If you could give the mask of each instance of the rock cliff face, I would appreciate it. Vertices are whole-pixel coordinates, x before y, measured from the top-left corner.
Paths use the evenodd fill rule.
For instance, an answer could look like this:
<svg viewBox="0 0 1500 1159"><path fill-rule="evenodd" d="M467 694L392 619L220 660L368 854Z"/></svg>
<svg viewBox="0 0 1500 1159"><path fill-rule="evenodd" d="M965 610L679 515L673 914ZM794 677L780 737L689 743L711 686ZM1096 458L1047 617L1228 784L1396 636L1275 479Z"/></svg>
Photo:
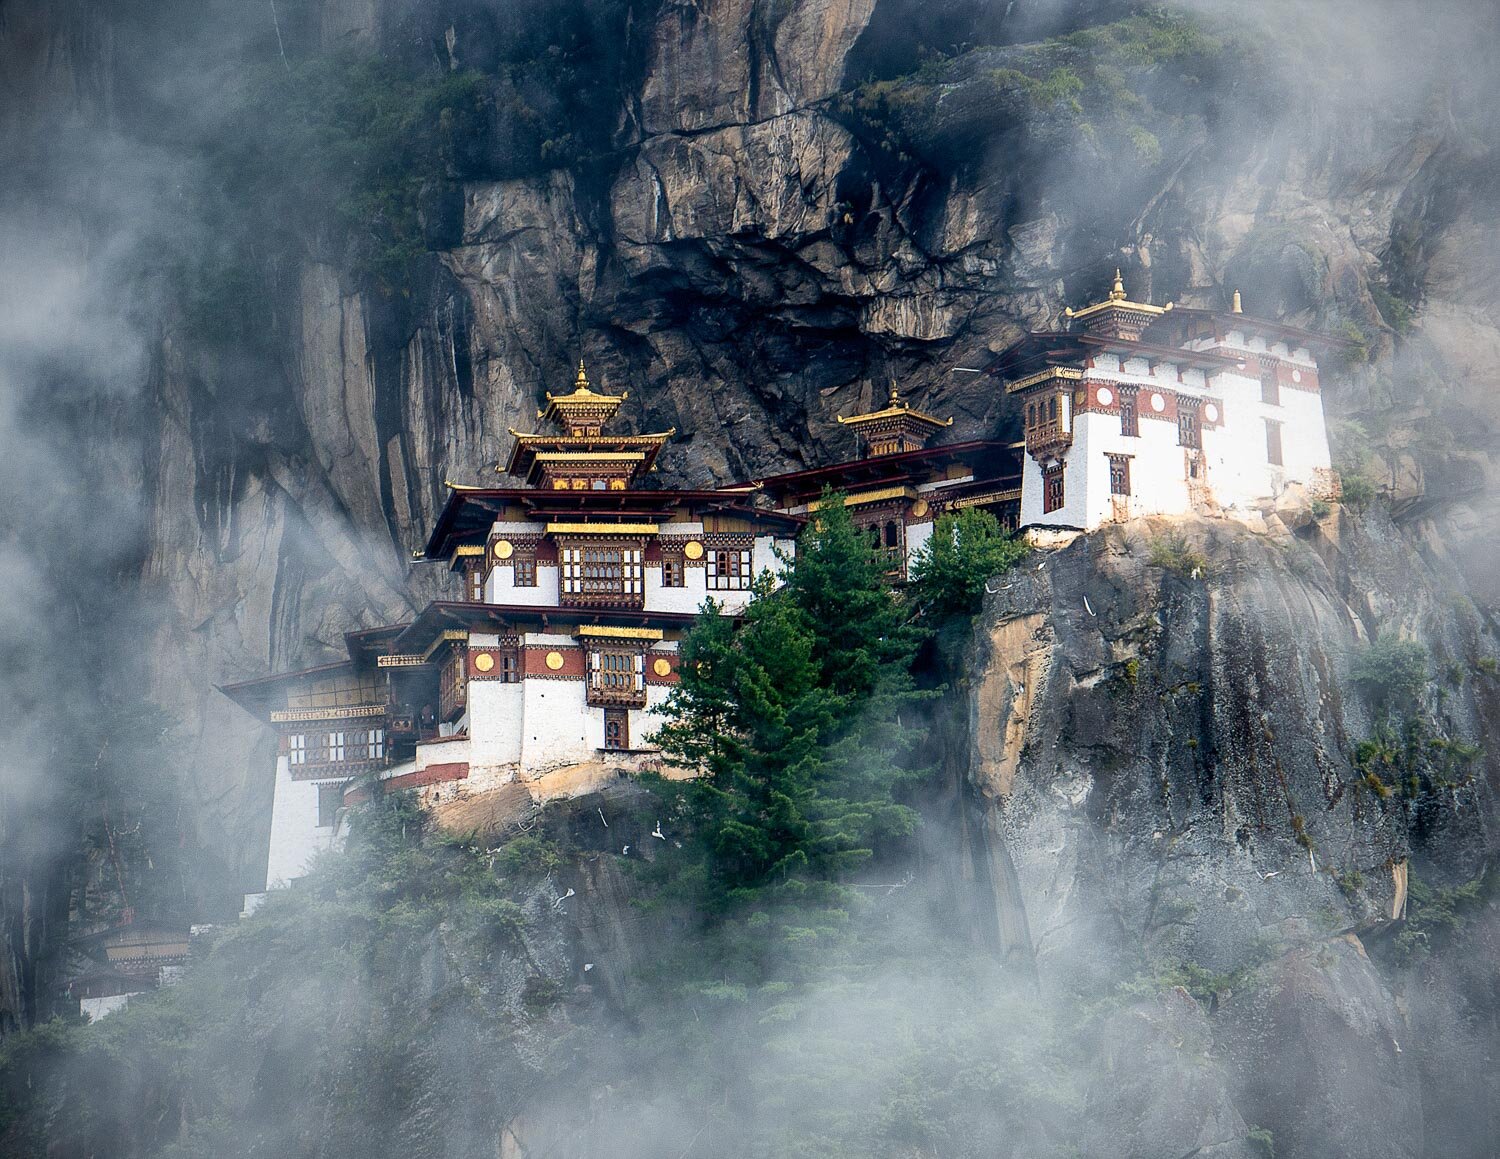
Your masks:
<svg viewBox="0 0 1500 1159"><path fill-rule="evenodd" d="M1016 961L1030 963L1045 985L1067 976L1093 987L1140 970L1199 978L1201 1009L1184 995L1131 1010L1106 1031L1109 1078L1099 1083L1099 1121L1118 1133L1097 1154L1183 1154L1226 1138L1225 1121L1274 1125L1277 1156L1484 1154L1496 1137L1485 1117L1494 1075L1483 1065L1430 1084L1436 1056L1476 1057L1493 1047L1492 1031L1472 1021L1472 985L1434 967L1389 968L1395 914L1409 914L1408 881L1452 885L1482 874L1493 855L1495 753L1483 752L1468 771L1426 804L1372 791L1352 759L1358 742L1374 733L1368 700L1349 679L1351 660L1377 632L1401 630L1429 641L1441 687L1428 690L1427 710L1441 734L1482 742L1494 729L1493 628L1471 601L1453 594L1454 572L1422 561L1393 526L1378 519L1357 527L1336 514L1292 534L1276 519L1260 535L1211 524L1177 527L1142 522L1106 530L1032 564L988 599L970 703L971 876L991 902L994 935ZM1163 1117L1152 1091L1190 1057L1208 1060L1182 1088L1204 1120ZM1150 562L1174 534L1187 555L1176 571ZM1482 951L1492 919L1486 913L1454 961ZM1461 1127L1453 1118L1454 1083L1474 1102Z"/></svg>

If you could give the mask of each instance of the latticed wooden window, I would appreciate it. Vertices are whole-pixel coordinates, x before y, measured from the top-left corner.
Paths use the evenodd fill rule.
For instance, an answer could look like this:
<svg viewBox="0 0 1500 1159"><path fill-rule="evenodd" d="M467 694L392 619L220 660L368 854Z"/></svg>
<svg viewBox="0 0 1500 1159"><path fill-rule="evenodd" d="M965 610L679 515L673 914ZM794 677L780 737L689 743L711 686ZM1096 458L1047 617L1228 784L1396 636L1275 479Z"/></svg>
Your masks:
<svg viewBox="0 0 1500 1159"><path fill-rule="evenodd" d="M1059 463L1043 469L1043 513L1049 513L1060 509L1065 505L1064 467Z"/></svg>
<svg viewBox="0 0 1500 1159"><path fill-rule="evenodd" d="M564 547L561 552L561 582L563 595L577 597L601 596L640 597L643 592L643 550L638 547L606 546Z"/></svg>
<svg viewBox="0 0 1500 1159"><path fill-rule="evenodd" d="M384 729L371 729L363 734L362 746L366 760L382 760L385 755Z"/></svg>
<svg viewBox="0 0 1500 1159"><path fill-rule="evenodd" d="M485 573L483 564L475 562L467 565L465 572L467 597L469 602L478 603L484 603L484 595Z"/></svg>
<svg viewBox="0 0 1500 1159"><path fill-rule="evenodd" d="M751 554L750 550L730 549L717 549L709 553L707 573L707 586L714 590L745 590L751 586Z"/></svg>
<svg viewBox="0 0 1500 1159"><path fill-rule="evenodd" d="M308 755L307 738L306 734L293 734L288 737L288 747L289 763L294 766L306 764Z"/></svg>
<svg viewBox="0 0 1500 1159"><path fill-rule="evenodd" d="M620 750L629 748L628 710L618 709L606 709L605 716L604 741L606 749Z"/></svg>
<svg viewBox="0 0 1500 1159"><path fill-rule="evenodd" d="M1201 427L1197 402L1183 399L1179 401L1178 423L1179 429L1179 445L1192 449L1201 449Z"/></svg>
<svg viewBox="0 0 1500 1159"><path fill-rule="evenodd" d="M1274 373L1266 373L1261 378L1261 401L1266 404L1273 405L1280 405L1281 401L1279 380Z"/></svg>
<svg viewBox="0 0 1500 1159"><path fill-rule="evenodd" d="M513 558L513 587L535 587L537 583L536 559L534 554L517 552Z"/></svg>
<svg viewBox="0 0 1500 1159"><path fill-rule="evenodd" d="M685 565L683 553L680 549L664 551L662 561L662 587L680 588L685 586Z"/></svg>
<svg viewBox="0 0 1500 1159"><path fill-rule="evenodd" d="M1118 454L1106 454L1109 462L1110 493L1114 495L1127 496L1131 495L1130 466L1131 456Z"/></svg>
<svg viewBox="0 0 1500 1159"><path fill-rule="evenodd" d="M466 703L466 689L467 681L466 666L467 660L465 648L456 647L450 649L441 669L439 691L439 709L443 720L449 720L460 715Z"/></svg>
<svg viewBox="0 0 1500 1159"><path fill-rule="evenodd" d="M596 648L589 655L589 684L590 700L595 703L610 703L645 704L645 658L642 650L634 648Z"/></svg>
<svg viewBox="0 0 1500 1159"><path fill-rule="evenodd" d="M1137 391L1132 388L1128 388L1121 386L1119 390L1119 402L1121 425L1121 434L1125 437L1139 437L1137 402L1138 398Z"/></svg>

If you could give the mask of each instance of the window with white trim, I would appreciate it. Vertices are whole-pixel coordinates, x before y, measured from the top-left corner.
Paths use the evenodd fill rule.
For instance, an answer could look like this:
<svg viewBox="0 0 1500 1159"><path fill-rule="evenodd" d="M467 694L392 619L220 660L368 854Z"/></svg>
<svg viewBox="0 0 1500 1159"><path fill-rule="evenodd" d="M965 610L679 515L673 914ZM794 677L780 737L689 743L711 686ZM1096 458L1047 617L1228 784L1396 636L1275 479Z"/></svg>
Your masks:
<svg viewBox="0 0 1500 1159"><path fill-rule="evenodd" d="M746 549L714 549L707 554L707 587L711 590L747 590L751 587L752 574L751 551Z"/></svg>
<svg viewBox="0 0 1500 1159"><path fill-rule="evenodd" d="M302 765L307 762L307 734L293 734L288 737L288 747L289 763L294 766Z"/></svg>
<svg viewBox="0 0 1500 1159"><path fill-rule="evenodd" d="M645 656L641 649L629 647L600 647L589 651L589 697L592 702L611 704L645 704Z"/></svg>
<svg viewBox="0 0 1500 1159"><path fill-rule="evenodd" d="M643 593L644 552L641 548L616 545L562 547L560 553L562 595L586 599L591 596L639 598Z"/></svg>

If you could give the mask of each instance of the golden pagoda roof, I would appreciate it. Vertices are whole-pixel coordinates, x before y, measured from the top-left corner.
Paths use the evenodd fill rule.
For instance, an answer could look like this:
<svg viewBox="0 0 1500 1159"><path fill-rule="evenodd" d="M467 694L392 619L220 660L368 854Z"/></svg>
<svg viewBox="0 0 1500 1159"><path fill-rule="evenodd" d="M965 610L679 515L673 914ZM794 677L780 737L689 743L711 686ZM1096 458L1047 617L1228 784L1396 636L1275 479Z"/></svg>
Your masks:
<svg viewBox="0 0 1500 1159"><path fill-rule="evenodd" d="M1076 311L1068 307L1064 312L1066 317L1075 321L1086 319L1101 313L1114 310L1126 310L1152 316L1161 316L1173 308L1172 302L1161 308L1150 304L1130 301L1125 289L1121 272L1117 268L1112 290L1105 300Z"/></svg>
<svg viewBox="0 0 1500 1159"><path fill-rule="evenodd" d="M896 418L907 418L921 424L927 424L936 429L952 426L953 418L940 419L915 409L900 399L898 387L892 383L886 407L879 410L847 417L836 416L836 421L843 425L858 426Z"/></svg>
<svg viewBox="0 0 1500 1159"><path fill-rule="evenodd" d="M571 412L600 412L601 421L605 421L614 414L628 397L628 391L618 397L594 391L587 376L584 360L580 359L573 391L563 395L554 395L548 391L545 396L549 405L536 413L538 418L566 422L566 416Z"/></svg>

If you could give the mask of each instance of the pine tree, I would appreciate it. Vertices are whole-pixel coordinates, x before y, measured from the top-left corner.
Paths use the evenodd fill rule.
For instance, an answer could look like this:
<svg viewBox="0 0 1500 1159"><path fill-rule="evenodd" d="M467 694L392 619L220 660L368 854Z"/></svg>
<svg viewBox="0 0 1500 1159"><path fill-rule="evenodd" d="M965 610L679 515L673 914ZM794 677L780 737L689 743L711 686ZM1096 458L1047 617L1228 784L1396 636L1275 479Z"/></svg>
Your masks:
<svg viewBox="0 0 1500 1159"><path fill-rule="evenodd" d="M901 710L918 698L908 669L919 641L870 541L855 530L839 497L802 537L780 589L768 572L758 578L749 604L736 628L711 601L683 643L680 682L662 710L667 722L655 736L671 764L700 774L694 781L658 784L686 815L704 864L698 878L712 909L794 898L832 897L825 887L871 856L882 842L912 832L916 815L897 800L916 733L901 721Z"/></svg>
<svg viewBox="0 0 1500 1159"><path fill-rule="evenodd" d="M814 519L800 536L786 587L806 617L817 642L816 652L825 685L842 693L869 695L880 685L906 674L922 636L910 623L906 607L893 594L882 553L867 535L855 528L841 493L824 491Z"/></svg>
<svg viewBox="0 0 1500 1159"><path fill-rule="evenodd" d="M934 620L971 615L979 611L988 579L1014 567L1029 551L1024 540L1006 533L992 514L971 508L940 517L927 543L916 554L911 571L913 600L921 614Z"/></svg>

